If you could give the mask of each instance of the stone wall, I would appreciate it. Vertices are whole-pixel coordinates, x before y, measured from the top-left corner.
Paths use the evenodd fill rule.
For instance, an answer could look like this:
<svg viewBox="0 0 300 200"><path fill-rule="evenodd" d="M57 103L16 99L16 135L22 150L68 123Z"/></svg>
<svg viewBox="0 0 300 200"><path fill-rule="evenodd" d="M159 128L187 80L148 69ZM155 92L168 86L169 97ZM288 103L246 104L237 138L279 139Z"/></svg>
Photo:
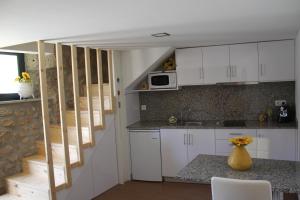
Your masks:
<svg viewBox="0 0 300 200"><path fill-rule="evenodd" d="M287 102L290 107L290 113L294 116L295 108L295 82L279 82L275 83L264 83L249 85L218 85L194 86L184 87L177 91L144 92L140 93L140 105L147 105L147 111L141 111L141 121L156 120L167 120L172 115L176 115L180 120L180 113L183 113L184 120L194 121L207 120L257 120L260 113L267 110L269 108L273 108L273 120L276 120L276 114L279 108L274 105L274 100L287 100Z"/></svg>
<svg viewBox="0 0 300 200"><path fill-rule="evenodd" d="M0 104L0 194L4 192L5 188L5 177L13 175L22 171L22 158L28 156L35 154L37 151L36 144L35 146L37 140L41 140L43 137L41 113L41 109L40 100L35 102L20 103L6 104Z"/></svg>
<svg viewBox="0 0 300 200"><path fill-rule="evenodd" d="M13 175L22 171L22 160L24 157L36 154L37 151L36 140L43 140L42 120L41 105L41 101L30 101L28 102L8 103L2 104L0 103L0 194L4 192L5 188L5 177ZM56 70L55 55L47 55L46 57L47 79L49 102L50 124L56 124L59 122L59 116L57 79ZM31 74L34 91L34 96L38 99L40 95L38 64L38 56L34 54L25 54L25 62L26 70Z"/></svg>
<svg viewBox="0 0 300 200"><path fill-rule="evenodd" d="M48 103L49 104L50 122L52 124L58 124L59 122L59 107L58 100L59 102L58 95L57 73L56 66L56 59L55 55L50 54L52 55L46 55L46 65L47 83L47 87L49 100ZM25 54L25 63L26 69L30 74L31 75L35 98L40 98L40 86L39 73L38 68L39 70L38 59L38 55L34 54Z"/></svg>

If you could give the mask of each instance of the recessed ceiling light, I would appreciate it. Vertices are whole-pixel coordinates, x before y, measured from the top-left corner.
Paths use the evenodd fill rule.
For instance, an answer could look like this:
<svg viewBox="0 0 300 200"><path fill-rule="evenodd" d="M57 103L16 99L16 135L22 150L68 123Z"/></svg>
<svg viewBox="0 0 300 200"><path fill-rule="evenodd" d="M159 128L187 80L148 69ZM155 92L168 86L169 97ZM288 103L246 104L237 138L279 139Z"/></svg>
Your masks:
<svg viewBox="0 0 300 200"><path fill-rule="evenodd" d="M171 35L171 34L164 32L162 33L157 33L151 35L154 37L167 37Z"/></svg>

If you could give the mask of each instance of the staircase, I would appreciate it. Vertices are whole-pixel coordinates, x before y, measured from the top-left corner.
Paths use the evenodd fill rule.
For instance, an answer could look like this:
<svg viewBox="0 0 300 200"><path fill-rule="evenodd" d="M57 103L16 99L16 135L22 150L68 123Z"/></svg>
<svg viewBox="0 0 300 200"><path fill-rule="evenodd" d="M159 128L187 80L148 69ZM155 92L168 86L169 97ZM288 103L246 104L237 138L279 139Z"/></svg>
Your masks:
<svg viewBox="0 0 300 200"><path fill-rule="evenodd" d="M7 194L0 196L0 200L56 200L56 192L72 186L71 170L84 164L82 151L86 148L93 148L94 144L95 131L105 129L105 115L110 114L114 112L114 106L111 52L109 52L108 60L109 66L109 84L102 84L102 72L101 51L97 49L97 58L98 84L91 84L89 60L89 48L85 48L86 85L85 92L88 96L79 97L78 80L76 57L76 47L72 45L72 69L74 96L74 110L66 110L63 87L63 75L61 44L56 44L58 79L61 124L49 124L47 104L43 99L47 99L47 91L45 91L45 73L43 60L44 54L44 42L38 41L39 50L40 68L41 96L42 102L44 133L44 140L36 142L38 150L37 154L23 159L23 172L7 178Z"/></svg>

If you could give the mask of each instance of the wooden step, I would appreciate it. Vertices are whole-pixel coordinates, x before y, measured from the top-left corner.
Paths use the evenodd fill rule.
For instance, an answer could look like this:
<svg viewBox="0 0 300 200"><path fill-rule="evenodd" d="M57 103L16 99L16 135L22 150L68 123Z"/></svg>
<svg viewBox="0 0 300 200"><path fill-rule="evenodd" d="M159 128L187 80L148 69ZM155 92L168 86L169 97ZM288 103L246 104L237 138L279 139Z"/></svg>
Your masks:
<svg viewBox="0 0 300 200"><path fill-rule="evenodd" d="M64 160L64 149L62 144L54 143L52 143L52 153L54 162L63 162ZM69 145L69 149L70 161L71 165L78 163L79 159L79 153L78 149L76 145ZM37 141L38 153L39 155L44 156L45 156L45 148L44 141Z"/></svg>
<svg viewBox="0 0 300 200"><path fill-rule="evenodd" d="M112 109L111 106L110 91L109 84L103 84L103 88L104 102L104 110L106 111L110 111ZM98 84L92 84L91 91L92 96L95 97L99 97L98 86ZM92 104L95 105L95 103ZM85 93L86 95L86 90ZM98 102L99 104L99 101Z"/></svg>
<svg viewBox="0 0 300 200"><path fill-rule="evenodd" d="M100 100L99 102L99 97L97 96L93 96L92 99L93 109L95 110L99 110L101 109ZM87 97L80 97L80 109L83 110L88 110Z"/></svg>
<svg viewBox="0 0 300 200"><path fill-rule="evenodd" d="M87 97L80 97L80 106L81 110L86 110L88 109L87 102ZM92 97L93 101L93 109L96 110L100 110L100 105L101 107L99 99L97 96L94 96ZM110 97L108 96L104 96L104 110L106 111L111 109L110 106Z"/></svg>
<svg viewBox="0 0 300 200"><path fill-rule="evenodd" d="M26 173L38 176L43 176L48 177L48 169L45 157L40 155L35 155L33 156L27 157L23 159L23 172ZM54 169L55 183L58 187L63 185L66 183L65 176L65 169L64 162L62 162L54 161L53 165Z"/></svg>
<svg viewBox="0 0 300 200"><path fill-rule="evenodd" d="M75 121L75 111L68 111L66 112L67 124L69 126L76 126ZM84 127L88 127L89 123L89 119L88 118L89 114L88 111L82 111L82 110L80 111L81 117L81 126ZM100 111L93 110L94 122L94 126L99 126L103 125L101 123L100 117L101 119Z"/></svg>
<svg viewBox="0 0 300 200"><path fill-rule="evenodd" d="M14 195L18 197L23 199L38 200L48 200L49 198L49 188L48 177L38 176L25 173L21 173L14 176L6 178L8 192L9 194Z"/></svg>
<svg viewBox="0 0 300 200"><path fill-rule="evenodd" d="M54 143L60 143L61 145L62 141L61 129L60 125L50 125L50 131L51 141ZM67 129L68 134L68 138L69 144L73 145L77 145L77 134L76 127L74 126L68 126ZM88 127L81 127L82 137L83 144L86 144L91 142L91 140Z"/></svg>
<svg viewBox="0 0 300 200"><path fill-rule="evenodd" d="M0 196L0 200L27 200L24 198L16 196L18 195L9 194L5 194Z"/></svg>

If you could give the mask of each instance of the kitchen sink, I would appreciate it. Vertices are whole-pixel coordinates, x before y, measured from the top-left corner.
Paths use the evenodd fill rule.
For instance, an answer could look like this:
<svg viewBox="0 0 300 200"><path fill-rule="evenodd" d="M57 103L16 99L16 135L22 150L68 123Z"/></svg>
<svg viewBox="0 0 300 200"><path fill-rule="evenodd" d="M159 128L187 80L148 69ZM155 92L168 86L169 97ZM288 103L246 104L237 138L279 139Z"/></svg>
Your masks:
<svg viewBox="0 0 300 200"><path fill-rule="evenodd" d="M184 125L187 126L203 126L204 125L202 121L192 121L190 122L184 122Z"/></svg>

